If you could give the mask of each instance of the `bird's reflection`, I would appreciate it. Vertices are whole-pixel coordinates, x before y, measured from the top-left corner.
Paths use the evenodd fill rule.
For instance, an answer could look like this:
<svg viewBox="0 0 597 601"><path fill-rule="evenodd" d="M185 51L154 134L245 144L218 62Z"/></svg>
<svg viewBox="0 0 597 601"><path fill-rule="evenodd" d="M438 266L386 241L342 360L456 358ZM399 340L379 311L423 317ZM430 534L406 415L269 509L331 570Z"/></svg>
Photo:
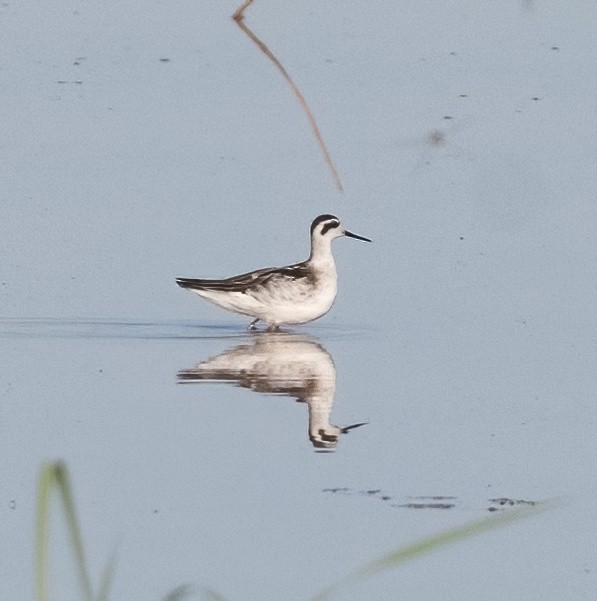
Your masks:
<svg viewBox="0 0 597 601"><path fill-rule="evenodd" d="M360 423L344 427L335 426L329 422L334 399L336 383L336 372L333 359L321 344L303 335L283 332L260 332L252 335L250 342L233 347L218 355L199 363L194 368L178 371L179 382L219 381L231 383L260 393L275 394L292 397L308 406L309 438L315 449L332 450L337 446L340 435L364 424Z"/></svg>

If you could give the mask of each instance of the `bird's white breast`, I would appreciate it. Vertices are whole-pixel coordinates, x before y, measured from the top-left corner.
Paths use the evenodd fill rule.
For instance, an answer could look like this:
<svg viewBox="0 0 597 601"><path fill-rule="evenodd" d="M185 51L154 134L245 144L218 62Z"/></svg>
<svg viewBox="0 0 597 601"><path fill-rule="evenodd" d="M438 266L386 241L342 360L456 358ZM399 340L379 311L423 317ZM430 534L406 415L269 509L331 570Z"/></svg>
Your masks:
<svg viewBox="0 0 597 601"><path fill-rule="evenodd" d="M331 264L324 269L314 269L312 278L300 278L290 284L283 282L279 287L273 286L263 298L262 311L262 319L268 323L277 324L297 324L309 322L320 317L329 311L335 299L337 291L337 282L335 266Z"/></svg>

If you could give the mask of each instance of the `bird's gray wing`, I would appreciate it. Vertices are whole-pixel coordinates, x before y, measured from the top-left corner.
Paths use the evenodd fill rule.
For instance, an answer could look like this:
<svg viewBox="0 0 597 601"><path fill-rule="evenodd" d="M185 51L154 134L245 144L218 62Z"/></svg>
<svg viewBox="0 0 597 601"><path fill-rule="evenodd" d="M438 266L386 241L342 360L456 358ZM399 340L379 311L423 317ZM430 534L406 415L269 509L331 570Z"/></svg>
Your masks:
<svg viewBox="0 0 597 601"><path fill-rule="evenodd" d="M273 279L286 280L297 280L311 277L311 273L304 262L298 264L281 268L267 268L235 276L221 280L197 279L178 278L176 281L178 285L184 288L201 290L242 291L251 288L257 288L265 285Z"/></svg>

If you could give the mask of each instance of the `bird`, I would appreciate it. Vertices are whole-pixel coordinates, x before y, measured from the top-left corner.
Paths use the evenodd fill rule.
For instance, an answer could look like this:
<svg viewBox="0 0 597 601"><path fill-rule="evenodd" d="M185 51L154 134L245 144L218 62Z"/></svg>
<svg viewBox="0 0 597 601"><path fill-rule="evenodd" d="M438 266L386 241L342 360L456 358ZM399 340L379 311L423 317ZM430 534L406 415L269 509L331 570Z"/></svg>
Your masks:
<svg viewBox="0 0 597 601"><path fill-rule="evenodd" d="M227 310L254 318L247 328L254 331L260 321L267 325L269 331L278 331L280 326L305 324L319 318L330 310L337 294L337 272L330 245L335 238L344 236L369 242L370 239L353 233L345 229L337 217L329 213L315 217L310 227L311 245L310 256L306 261L283 267L261 269L224 279L197 279L179 278L175 280L178 285Z"/></svg>

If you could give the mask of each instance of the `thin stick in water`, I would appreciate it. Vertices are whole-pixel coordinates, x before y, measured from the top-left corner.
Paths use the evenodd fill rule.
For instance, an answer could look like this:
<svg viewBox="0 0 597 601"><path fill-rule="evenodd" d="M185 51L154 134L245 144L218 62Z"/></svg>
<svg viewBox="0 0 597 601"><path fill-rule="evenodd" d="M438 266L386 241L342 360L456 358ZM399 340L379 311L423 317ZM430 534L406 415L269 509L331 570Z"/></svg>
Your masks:
<svg viewBox="0 0 597 601"><path fill-rule="evenodd" d="M244 20L244 12L254 0L246 0L235 12L232 17L239 27L249 38L266 56L276 67L290 86L307 117L331 173L337 189L342 192L343 188L340 178L332 160L328 149L321 134L315 118L305 98L284 67L263 41L247 26Z"/></svg>

